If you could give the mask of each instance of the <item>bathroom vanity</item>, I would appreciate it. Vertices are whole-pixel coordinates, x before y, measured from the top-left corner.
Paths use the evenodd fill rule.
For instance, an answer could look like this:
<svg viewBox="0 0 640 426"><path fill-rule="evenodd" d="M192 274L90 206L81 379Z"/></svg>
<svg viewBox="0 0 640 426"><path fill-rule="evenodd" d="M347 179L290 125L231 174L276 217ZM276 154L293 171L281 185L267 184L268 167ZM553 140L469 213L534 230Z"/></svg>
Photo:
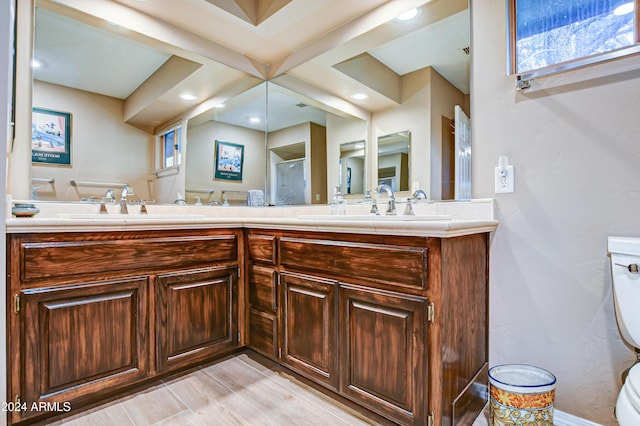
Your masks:
<svg viewBox="0 0 640 426"><path fill-rule="evenodd" d="M487 311L489 235L498 223L490 219L369 223L344 220L301 220L296 217L270 217L266 208L264 217L203 217L199 219L100 220L47 218L8 220L8 255L9 391L15 402L29 408L33 402L70 404L74 411L156 378L208 362L246 347L255 351L322 386L400 425L463 424L476 416L487 401ZM9 422L26 424L64 412L27 410L11 413Z"/></svg>

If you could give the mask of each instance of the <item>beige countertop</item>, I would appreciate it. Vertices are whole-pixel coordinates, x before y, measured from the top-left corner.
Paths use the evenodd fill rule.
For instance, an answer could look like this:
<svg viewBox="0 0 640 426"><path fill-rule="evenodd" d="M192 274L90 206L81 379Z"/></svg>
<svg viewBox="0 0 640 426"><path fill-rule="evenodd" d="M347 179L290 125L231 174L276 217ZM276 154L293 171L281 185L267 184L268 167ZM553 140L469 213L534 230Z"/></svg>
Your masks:
<svg viewBox="0 0 640 426"><path fill-rule="evenodd" d="M63 203L28 201L35 204L41 211L32 218L14 218L8 211L6 225L7 233L119 231L132 230L163 230L219 228L248 228L390 235L449 237L495 231L498 224L494 217L494 202L491 198L458 202L427 202L414 205L415 217L402 216L403 205L398 206L399 215L391 217L368 215L370 206L361 204L347 205L347 215L331 216L331 206L324 205L306 206L248 207L148 205L146 215L139 213L140 206L130 206L128 215L118 214L119 206L109 206L109 214L99 215L97 204ZM9 210L12 203L8 202Z"/></svg>

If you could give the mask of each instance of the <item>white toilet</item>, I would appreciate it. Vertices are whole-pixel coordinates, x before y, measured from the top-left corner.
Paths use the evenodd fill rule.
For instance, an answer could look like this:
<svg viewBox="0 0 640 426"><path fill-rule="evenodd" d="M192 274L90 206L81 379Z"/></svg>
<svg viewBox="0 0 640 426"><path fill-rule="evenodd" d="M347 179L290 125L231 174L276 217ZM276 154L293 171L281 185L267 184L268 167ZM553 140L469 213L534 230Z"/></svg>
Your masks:
<svg viewBox="0 0 640 426"><path fill-rule="evenodd" d="M613 290L616 316L619 330L625 341L640 351L640 238L618 237L608 237L608 249L611 259ZM629 371L619 395L616 406L616 417L620 426L640 426L640 363L636 363Z"/></svg>

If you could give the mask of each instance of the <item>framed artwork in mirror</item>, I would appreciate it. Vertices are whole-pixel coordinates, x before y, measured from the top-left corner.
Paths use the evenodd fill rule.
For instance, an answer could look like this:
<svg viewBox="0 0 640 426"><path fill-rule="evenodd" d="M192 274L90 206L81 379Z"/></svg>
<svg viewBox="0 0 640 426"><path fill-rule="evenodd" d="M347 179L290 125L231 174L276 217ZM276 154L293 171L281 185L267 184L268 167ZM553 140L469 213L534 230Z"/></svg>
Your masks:
<svg viewBox="0 0 640 426"><path fill-rule="evenodd" d="M71 114L66 112L62 112L33 107L32 112L32 164L47 164L65 166L71 166Z"/></svg>
<svg viewBox="0 0 640 426"><path fill-rule="evenodd" d="M215 142L215 153L214 176L215 179L220 179L241 181L242 179L244 152L244 145L217 140Z"/></svg>

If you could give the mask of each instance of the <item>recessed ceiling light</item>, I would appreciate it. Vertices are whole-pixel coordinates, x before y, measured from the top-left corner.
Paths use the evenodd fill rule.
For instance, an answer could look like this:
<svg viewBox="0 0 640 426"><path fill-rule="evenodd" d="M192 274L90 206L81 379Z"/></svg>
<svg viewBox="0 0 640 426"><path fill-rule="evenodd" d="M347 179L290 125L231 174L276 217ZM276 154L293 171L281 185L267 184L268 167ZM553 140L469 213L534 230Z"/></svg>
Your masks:
<svg viewBox="0 0 640 426"><path fill-rule="evenodd" d="M368 95L367 95L363 93L356 93L352 95L351 94L351 98L355 100L363 100L368 98Z"/></svg>
<svg viewBox="0 0 640 426"><path fill-rule="evenodd" d="M401 21L408 21L413 19L417 16L419 12L419 8L413 8L397 16L395 19Z"/></svg>
<svg viewBox="0 0 640 426"><path fill-rule="evenodd" d="M41 67L42 65L42 64L39 60L35 59L34 58L31 62L31 64L32 68L36 69Z"/></svg>
<svg viewBox="0 0 640 426"><path fill-rule="evenodd" d="M219 103L219 104L214 105L214 108L218 109L222 109L226 107L227 106L223 103Z"/></svg>
<svg viewBox="0 0 640 426"><path fill-rule="evenodd" d="M191 101L196 100L197 98L195 95L186 93L182 93L184 94L180 94L179 97L184 100Z"/></svg>
<svg viewBox="0 0 640 426"><path fill-rule="evenodd" d="M260 118L256 117L251 117L250 120L250 122L255 123L259 123L261 121Z"/></svg>
<svg viewBox="0 0 640 426"><path fill-rule="evenodd" d="M617 16L620 16L628 14L633 12L634 10L634 2L629 2L621 5L614 9L613 14Z"/></svg>

